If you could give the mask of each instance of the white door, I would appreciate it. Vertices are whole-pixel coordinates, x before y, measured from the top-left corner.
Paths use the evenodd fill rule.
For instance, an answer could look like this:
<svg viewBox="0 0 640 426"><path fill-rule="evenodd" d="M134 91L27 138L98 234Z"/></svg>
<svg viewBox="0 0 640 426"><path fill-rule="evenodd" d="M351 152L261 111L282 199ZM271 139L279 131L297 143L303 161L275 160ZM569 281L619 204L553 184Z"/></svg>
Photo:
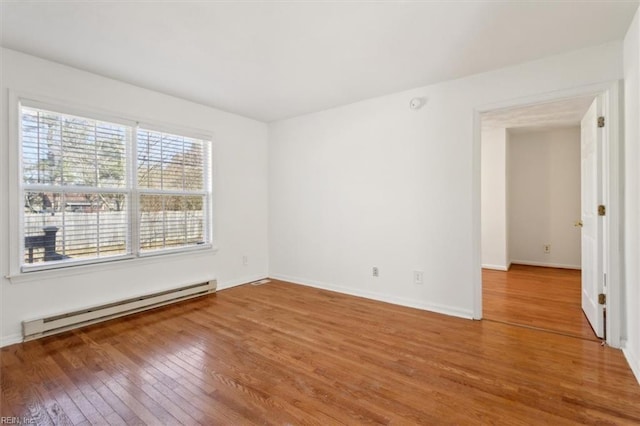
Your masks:
<svg viewBox="0 0 640 426"><path fill-rule="evenodd" d="M598 117L600 113L600 99L596 98L581 121L581 191L582 249L582 308L593 329L598 337L604 337L604 305L599 304L598 297L603 291L603 267L601 246L603 235L602 217L598 214L598 205L602 203L602 178L600 162L602 158L602 137L603 129L598 127Z"/></svg>

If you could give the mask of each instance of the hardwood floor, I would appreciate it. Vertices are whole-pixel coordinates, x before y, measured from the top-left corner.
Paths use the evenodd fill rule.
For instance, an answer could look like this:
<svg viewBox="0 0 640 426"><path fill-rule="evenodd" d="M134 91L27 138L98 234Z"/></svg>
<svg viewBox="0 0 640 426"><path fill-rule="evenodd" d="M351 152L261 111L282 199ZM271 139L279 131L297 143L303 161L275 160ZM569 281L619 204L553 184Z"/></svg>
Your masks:
<svg viewBox="0 0 640 426"><path fill-rule="evenodd" d="M237 287L206 297L27 343L10 346L1 350L1 416L17 416L35 420L39 424L347 424L597 424L640 424L640 388L620 351L590 341L489 321L471 321L276 281L266 285Z"/></svg>
<svg viewBox="0 0 640 426"><path fill-rule="evenodd" d="M591 340L597 339L581 308L581 272L576 270L517 265L513 265L508 272L483 269L483 317L487 319L539 328Z"/></svg>

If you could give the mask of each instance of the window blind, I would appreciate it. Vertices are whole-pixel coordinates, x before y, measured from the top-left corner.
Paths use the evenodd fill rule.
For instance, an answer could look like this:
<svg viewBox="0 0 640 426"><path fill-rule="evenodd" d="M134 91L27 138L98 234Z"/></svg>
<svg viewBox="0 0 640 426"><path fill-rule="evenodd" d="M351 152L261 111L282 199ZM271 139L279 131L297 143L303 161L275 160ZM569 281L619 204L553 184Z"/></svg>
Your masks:
<svg viewBox="0 0 640 426"><path fill-rule="evenodd" d="M208 144L202 140L140 128L137 132L137 175L140 211L140 246L142 251L151 251L165 248L204 244L207 232L206 225L208 198L207 184L209 177L207 164L208 152Z"/></svg>
<svg viewBox="0 0 640 426"><path fill-rule="evenodd" d="M126 126L34 108L21 107L22 178L23 182L23 221L25 241L24 261L29 264L70 259L92 259L131 253L128 228L128 196L126 162L127 147L130 143L131 131ZM46 232L56 228L54 238L45 239Z"/></svg>

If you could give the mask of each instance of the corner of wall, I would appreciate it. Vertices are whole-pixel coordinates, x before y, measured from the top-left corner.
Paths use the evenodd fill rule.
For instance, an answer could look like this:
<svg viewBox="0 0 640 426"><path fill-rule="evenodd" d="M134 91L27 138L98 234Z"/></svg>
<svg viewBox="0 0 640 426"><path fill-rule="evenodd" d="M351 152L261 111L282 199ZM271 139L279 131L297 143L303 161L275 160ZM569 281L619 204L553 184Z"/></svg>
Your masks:
<svg viewBox="0 0 640 426"><path fill-rule="evenodd" d="M23 338L22 334L16 333L8 335L0 337L0 348L23 342Z"/></svg>
<svg viewBox="0 0 640 426"><path fill-rule="evenodd" d="M640 138L640 125L637 119L640 103L640 9L638 9L624 39L623 47L624 75L624 112L625 116L624 131L624 153L625 163L623 167L624 179L623 257L624 297L623 301L625 333L622 337L626 340L623 349L624 354L636 378L640 384L640 329L638 309L640 305L640 270L636 259L640 250L640 222L637 215L640 210L640 193L639 176L637 168L640 163L640 151L637 146Z"/></svg>
<svg viewBox="0 0 640 426"><path fill-rule="evenodd" d="M638 382L640 385L640 359L632 351L627 348L623 348L623 352L628 363Z"/></svg>

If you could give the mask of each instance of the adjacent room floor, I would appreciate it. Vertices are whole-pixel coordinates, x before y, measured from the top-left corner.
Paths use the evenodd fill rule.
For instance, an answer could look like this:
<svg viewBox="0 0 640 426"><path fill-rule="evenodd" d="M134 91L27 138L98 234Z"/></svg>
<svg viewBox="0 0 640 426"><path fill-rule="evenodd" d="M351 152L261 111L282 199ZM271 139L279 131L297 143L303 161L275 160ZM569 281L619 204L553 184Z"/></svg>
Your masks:
<svg viewBox="0 0 640 426"><path fill-rule="evenodd" d="M512 265L508 272L483 269L483 315L485 319L532 327L591 340L598 339L581 309L581 271L577 270L518 265Z"/></svg>
<svg viewBox="0 0 640 426"><path fill-rule="evenodd" d="M261 286L240 286L198 299L39 340L7 347L0 352L2 389L0 415L32 418L39 424L323 424L511 424L640 423L640 388L621 352L592 341L491 321L472 321L281 282L275 281Z"/></svg>

